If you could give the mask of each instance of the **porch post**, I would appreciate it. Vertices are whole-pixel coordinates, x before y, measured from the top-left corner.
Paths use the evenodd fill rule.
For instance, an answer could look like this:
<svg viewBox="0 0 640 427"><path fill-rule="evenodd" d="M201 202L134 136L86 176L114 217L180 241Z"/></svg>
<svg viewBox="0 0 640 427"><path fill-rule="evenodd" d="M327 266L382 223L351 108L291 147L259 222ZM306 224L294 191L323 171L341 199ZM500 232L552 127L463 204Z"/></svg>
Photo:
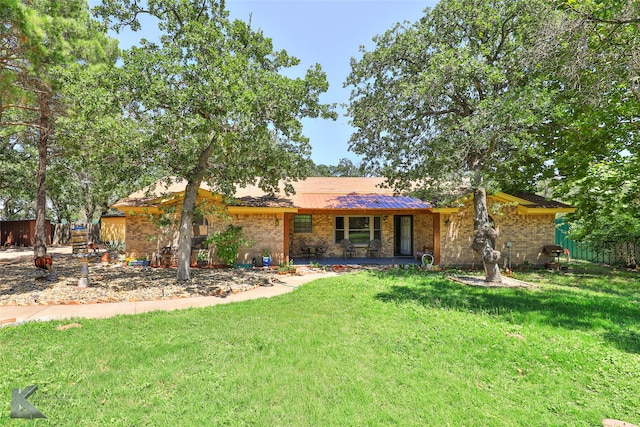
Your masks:
<svg viewBox="0 0 640 427"><path fill-rule="evenodd" d="M433 213L433 247L434 265L440 265L440 259L441 255L440 251L441 237L440 227L441 215L440 213Z"/></svg>
<svg viewBox="0 0 640 427"><path fill-rule="evenodd" d="M283 220L284 221L283 228L283 251L284 263L288 263L290 258L289 247L289 239L290 221L292 214L290 213L283 213Z"/></svg>

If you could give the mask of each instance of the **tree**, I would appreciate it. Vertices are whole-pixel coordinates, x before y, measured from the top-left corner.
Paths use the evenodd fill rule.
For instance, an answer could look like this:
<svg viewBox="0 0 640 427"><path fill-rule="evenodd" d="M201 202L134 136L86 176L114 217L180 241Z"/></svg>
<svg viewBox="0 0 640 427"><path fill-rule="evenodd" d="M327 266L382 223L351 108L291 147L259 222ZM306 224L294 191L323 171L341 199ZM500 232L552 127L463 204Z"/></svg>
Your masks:
<svg viewBox="0 0 640 427"><path fill-rule="evenodd" d="M88 6L85 0L70 0L63 2L55 0L36 0L26 3L16 0L2 0L2 20L3 26L0 41L3 50L0 54L0 65L3 71L0 81L0 127L25 128L30 135L22 143L36 142L38 163L36 174L36 198L35 257L46 255L46 172L55 136L55 123L57 118L64 114L67 107L59 99L59 84L57 73L62 68L84 64L91 64L108 59L115 46L100 30L96 23L90 19Z"/></svg>
<svg viewBox="0 0 640 427"><path fill-rule="evenodd" d="M348 177L354 177L369 176L362 166L363 165L357 165L347 158L341 158L337 165L313 165L310 175L313 176L325 176Z"/></svg>
<svg viewBox="0 0 640 427"><path fill-rule="evenodd" d="M53 206L62 213L70 208L73 213L82 212L87 223L91 223L97 213L106 213L111 204L139 188L151 184L164 174L150 160L140 154L146 138L140 131L140 122L133 117L124 114L117 91L122 71L114 62L90 66L69 67L59 74L63 83L60 94L66 104L73 106L64 117L57 119L59 156L54 158L52 166L57 171L48 178L49 196Z"/></svg>
<svg viewBox="0 0 640 427"><path fill-rule="evenodd" d="M578 209L569 218L575 222L574 237L603 248L604 242L619 243L624 236L630 239L637 239L637 233L628 225L638 219L637 208L640 199L636 182L640 169L640 85L640 3L631 0L617 1L584 1L580 2L556 0L541 11L539 33L525 58L536 58L525 65L533 66L558 88L556 99L558 112L553 121L540 128L541 151L547 152L546 170L536 178L543 177L553 193L570 201Z"/></svg>
<svg viewBox="0 0 640 427"><path fill-rule="evenodd" d="M336 117L330 106L319 103L319 95L328 89L326 78L319 65L307 70L305 78L289 78L280 74L281 69L296 66L300 62L283 51L274 51L271 40L242 21L229 19L223 3L212 0L186 1L158 0L138 3L125 0L107 0L96 10L116 30L129 25L134 31L140 28L139 15L148 14L157 19L162 34L158 45L143 39L140 47L134 47L123 54L123 72L131 78L125 80L120 93L130 114L149 125L142 130L150 136L144 153L187 182L180 217L177 280L190 280L191 231L198 189L203 180L222 195L232 195L237 185L256 183L265 191L274 192L281 181L286 181L286 191L292 191L290 180L300 178L308 167L309 145L302 132L301 118L306 117Z"/></svg>
<svg viewBox="0 0 640 427"><path fill-rule="evenodd" d="M357 130L350 140L350 149L363 156L367 166L375 168L398 190L407 190L416 185L441 200L444 193L473 192L475 209L473 249L483 260L487 281L502 281L498 265L500 254L493 246L497 234L490 222L487 210L486 192L507 185L513 170L517 170L523 158L533 154L536 125L550 118L552 92L530 76L520 62L525 46L531 42L534 21L531 11L538 7L535 1L443 0L432 10L427 9L424 16L414 24L399 24L374 40L376 47L368 53L364 48L361 60L352 59L352 71L345 83L353 87L348 112Z"/></svg>

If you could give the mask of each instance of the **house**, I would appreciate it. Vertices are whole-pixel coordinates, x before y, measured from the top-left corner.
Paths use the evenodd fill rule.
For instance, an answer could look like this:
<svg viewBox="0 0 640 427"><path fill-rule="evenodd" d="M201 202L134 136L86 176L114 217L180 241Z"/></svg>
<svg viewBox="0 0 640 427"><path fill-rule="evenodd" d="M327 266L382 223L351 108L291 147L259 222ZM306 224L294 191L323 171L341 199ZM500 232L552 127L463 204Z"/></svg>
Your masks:
<svg viewBox="0 0 640 427"><path fill-rule="evenodd" d="M420 199L394 194L393 190L380 187L385 178L339 177L314 177L293 183L296 193L289 196L280 193L272 197L255 187L238 188L234 200L226 201L204 184L199 188L198 199L200 213L194 221L193 238L196 245L213 232L226 228L228 221L242 228L244 236L255 242L252 247L241 248L238 263L245 263L260 260L263 248L268 247L275 264L294 258L312 255L321 250L324 257L342 257L346 254L341 242L345 239L351 240L354 250L348 254L357 258L366 258L369 242L377 238L381 243L379 256L383 258L414 257L428 251L433 254L436 264L481 266L481 260L470 248L473 235L473 204L470 196L461 200L457 207L440 207ZM487 197L491 218L500 235L495 244L504 255L504 263L510 252L513 265L524 263L543 264L550 259L542 253L542 246L555 243L555 218L558 213L574 211L572 207L531 194L514 194L498 193ZM168 220L180 210L185 182L175 182L170 185L161 184L133 194L111 206L125 213L125 232L126 248L128 256L146 256L152 259L166 247L177 245L177 228Z"/></svg>

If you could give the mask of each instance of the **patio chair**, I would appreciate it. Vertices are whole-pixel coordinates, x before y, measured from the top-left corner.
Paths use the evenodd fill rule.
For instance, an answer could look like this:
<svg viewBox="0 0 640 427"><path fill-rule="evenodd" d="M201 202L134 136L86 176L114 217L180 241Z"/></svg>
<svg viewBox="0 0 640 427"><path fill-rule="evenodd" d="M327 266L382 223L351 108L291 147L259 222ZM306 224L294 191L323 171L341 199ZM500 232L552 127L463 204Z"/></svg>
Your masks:
<svg viewBox="0 0 640 427"><path fill-rule="evenodd" d="M367 248L367 257L371 258L375 257L379 259L381 251L382 245L381 241L378 239L374 239L372 240L371 240Z"/></svg>
<svg viewBox="0 0 640 427"><path fill-rule="evenodd" d="M306 261L309 261L311 256L311 247L308 246L303 244L302 246L301 244L301 253L303 257L304 257Z"/></svg>
<svg viewBox="0 0 640 427"><path fill-rule="evenodd" d="M327 243L323 241L322 241L316 246L315 251L315 256L317 260L322 261L326 253L327 249Z"/></svg>
<svg viewBox="0 0 640 427"><path fill-rule="evenodd" d="M340 244L343 248L344 252L343 253L345 261L348 257L355 257L356 251L356 250L352 243L349 239L343 239L340 243Z"/></svg>

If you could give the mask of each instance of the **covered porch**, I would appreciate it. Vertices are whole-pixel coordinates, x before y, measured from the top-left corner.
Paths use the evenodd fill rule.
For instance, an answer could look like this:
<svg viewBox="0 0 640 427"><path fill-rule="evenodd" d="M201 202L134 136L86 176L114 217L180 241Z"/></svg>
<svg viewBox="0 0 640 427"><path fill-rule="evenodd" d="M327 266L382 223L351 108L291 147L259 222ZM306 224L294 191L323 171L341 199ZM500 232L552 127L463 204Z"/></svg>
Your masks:
<svg viewBox="0 0 640 427"><path fill-rule="evenodd" d="M308 260L304 257L292 258L291 260L295 266L303 266L312 264L324 266L343 265L376 266L387 267L397 265L422 265L421 261L413 257L406 256L374 258L362 257L350 257L346 259L343 257L322 257L320 260L312 256Z"/></svg>

